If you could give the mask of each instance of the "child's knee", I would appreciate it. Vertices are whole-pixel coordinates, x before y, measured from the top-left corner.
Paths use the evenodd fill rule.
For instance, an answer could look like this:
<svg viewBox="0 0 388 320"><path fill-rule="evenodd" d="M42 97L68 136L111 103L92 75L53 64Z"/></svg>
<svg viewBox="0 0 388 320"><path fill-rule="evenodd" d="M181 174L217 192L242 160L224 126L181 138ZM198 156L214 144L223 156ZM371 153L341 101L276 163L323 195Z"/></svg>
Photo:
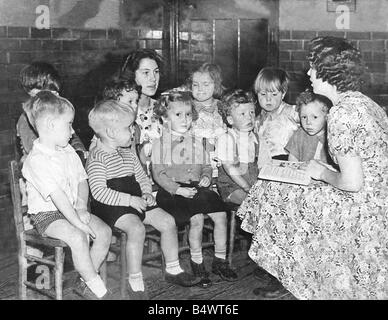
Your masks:
<svg viewBox="0 0 388 320"><path fill-rule="evenodd" d="M217 213L213 213L209 214L209 215L213 221L215 225L220 226L226 226L227 222L227 219L226 212L215 212Z"/></svg>
<svg viewBox="0 0 388 320"><path fill-rule="evenodd" d="M70 233L67 241L69 246L72 250L79 250L85 247L88 247L88 239L85 233L79 229L75 228L73 228L73 229Z"/></svg>
<svg viewBox="0 0 388 320"><path fill-rule="evenodd" d="M98 240L101 242L105 242L110 243L112 235L112 230L108 225L104 224L101 224L97 226L96 235L96 240Z"/></svg>
<svg viewBox="0 0 388 320"><path fill-rule="evenodd" d="M145 233L146 233L144 224L139 220L139 221L130 225L128 225L125 231L126 231L128 238L135 239L140 239L145 238Z"/></svg>
<svg viewBox="0 0 388 320"><path fill-rule="evenodd" d="M191 216L190 223L190 228L203 228L204 222L204 218L203 214L197 214L192 217Z"/></svg>

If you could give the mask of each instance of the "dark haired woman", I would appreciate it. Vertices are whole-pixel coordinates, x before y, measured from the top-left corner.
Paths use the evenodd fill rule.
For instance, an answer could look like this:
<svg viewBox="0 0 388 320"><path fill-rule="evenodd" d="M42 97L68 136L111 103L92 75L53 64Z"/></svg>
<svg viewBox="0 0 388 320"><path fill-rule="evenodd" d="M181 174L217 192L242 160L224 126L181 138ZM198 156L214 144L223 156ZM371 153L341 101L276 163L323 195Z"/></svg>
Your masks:
<svg viewBox="0 0 388 320"><path fill-rule="evenodd" d="M360 52L344 39L329 37L312 39L309 59L311 67L308 73L315 93L327 96L333 104L328 116L328 143L330 155L339 167L339 172L331 171L315 159L309 162L306 170L314 180L309 186L292 185L278 182L257 182L239 210L238 215L243 219L242 228L254 234L249 256L260 266L279 279L283 286L299 299L388 299L388 118L382 108L366 96L359 92L363 65Z"/></svg>

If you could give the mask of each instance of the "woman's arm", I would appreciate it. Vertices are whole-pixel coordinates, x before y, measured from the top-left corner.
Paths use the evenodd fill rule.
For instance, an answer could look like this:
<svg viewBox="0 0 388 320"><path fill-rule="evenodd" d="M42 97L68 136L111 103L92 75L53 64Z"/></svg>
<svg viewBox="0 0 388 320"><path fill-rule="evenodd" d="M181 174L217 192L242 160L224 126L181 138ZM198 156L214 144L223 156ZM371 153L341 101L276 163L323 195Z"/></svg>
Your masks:
<svg viewBox="0 0 388 320"><path fill-rule="evenodd" d="M324 181L333 186L344 191L355 192L360 191L364 183L364 179L362 167L362 159L358 156L338 156L337 154L337 159L340 170L339 172L332 171L317 161L313 160L310 162L307 168L307 171L313 179L320 180Z"/></svg>

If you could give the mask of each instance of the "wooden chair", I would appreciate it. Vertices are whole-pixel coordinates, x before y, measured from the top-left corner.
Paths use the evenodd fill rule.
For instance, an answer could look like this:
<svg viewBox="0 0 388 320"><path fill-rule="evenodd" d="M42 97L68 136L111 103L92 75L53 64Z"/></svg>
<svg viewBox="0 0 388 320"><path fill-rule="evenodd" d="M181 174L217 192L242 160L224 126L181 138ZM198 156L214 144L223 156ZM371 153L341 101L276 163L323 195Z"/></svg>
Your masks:
<svg viewBox="0 0 388 320"><path fill-rule="evenodd" d="M25 230L23 219L23 215L27 214L27 207L22 205L20 183L22 177L20 165L16 160L9 161L9 177L12 201L13 203L13 211L18 247L18 297L23 300L27 299L27 288L30 288L50 297L61 301L63 297L64 263L65 255L64 249L68 247L66 243L60 240L47 237L42 237L35 229ZM54 275L55 280L54 285L55 291L49 288L41 288L41 286L27 280L27 268L33 264L40 264L49 266L54 268ZM55 254L45 257L40 257L27 253L27 244L32 247L39 246L47 248L49 250L53 250ZM101 271L102 278L106 280L106 267L104 266Z"/></svg>

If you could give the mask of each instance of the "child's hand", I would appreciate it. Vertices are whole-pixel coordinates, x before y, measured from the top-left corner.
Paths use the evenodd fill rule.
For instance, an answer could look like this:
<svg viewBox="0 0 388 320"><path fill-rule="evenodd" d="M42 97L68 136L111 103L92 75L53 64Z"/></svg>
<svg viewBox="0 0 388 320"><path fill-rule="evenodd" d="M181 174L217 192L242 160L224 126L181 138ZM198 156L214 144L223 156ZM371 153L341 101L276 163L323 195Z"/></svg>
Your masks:
<svg viewBox="0 0 388 320"><path fill-rule="evenodd" d="M146 157L150 157L152 152L152 144L150 142L146 142L142 145L144 146L142 147L144 151L144 153Z"/></svg>
<svg viewBox="0 0 388 320"><path fill-rule="evenodd" d="M321 180L323 172L326 170L326 166L322 165L319 161L315 160L310 160L312 161L309 161L307 166L306 169L307 174L312 178L316 180Z"/></svg>
<svg viewBox="0 0 388 320"><path fill-rule="evenodd" d="M141 213L146 210L147 205L145 200L140 197L135 196L131 196L130 203L129 205Z"/></svg>
<svg viewBox="0 0 388 320"><path fill-rule="evenodd" d="M79 229L80 229L89 236L93 239L97 238L96 237L95 233L94 232L89 226L88 224L82 223L83 224L79 225Z"/></svg>
<svg viewBox="0 0 388 320"><path fill-rule="evenodd" d="M186 198L193 198L197 192L197 189L195 188L179 187L176 192L177 195L180 195Z"/></svg>
<svg viewBox="0 0 388 320"><path fill-rule="evenodd" d="M144 193L142 196L142 200L143 198L146 202L147 206L152 206L156 205L156 200L154 196L152 194L148 193Z"/></svg>
<svg viewBox="0 0 388 320"><path fill-rule="evenodd" d="M212 160L216 162L216 166L219 167L223 166L222 165L222 161L217 157L213 157Z"/></svg>
<svg viewBox="0 0 388 320"><path fill-rule="evenodd" d="M80 209L76 210L76 211L81 221L85 224L89 224L90 220L91 217L89 211L88 213L87 209Z"/></svg>
<svg viewBox="0 0 388 320"><path fill-rule="evenodd" d="M212 181L208 178L210 177L204 176L203 176L199 182L198 185L198 187L205 187L205 188L209 186L211 182Z"/></svg>

